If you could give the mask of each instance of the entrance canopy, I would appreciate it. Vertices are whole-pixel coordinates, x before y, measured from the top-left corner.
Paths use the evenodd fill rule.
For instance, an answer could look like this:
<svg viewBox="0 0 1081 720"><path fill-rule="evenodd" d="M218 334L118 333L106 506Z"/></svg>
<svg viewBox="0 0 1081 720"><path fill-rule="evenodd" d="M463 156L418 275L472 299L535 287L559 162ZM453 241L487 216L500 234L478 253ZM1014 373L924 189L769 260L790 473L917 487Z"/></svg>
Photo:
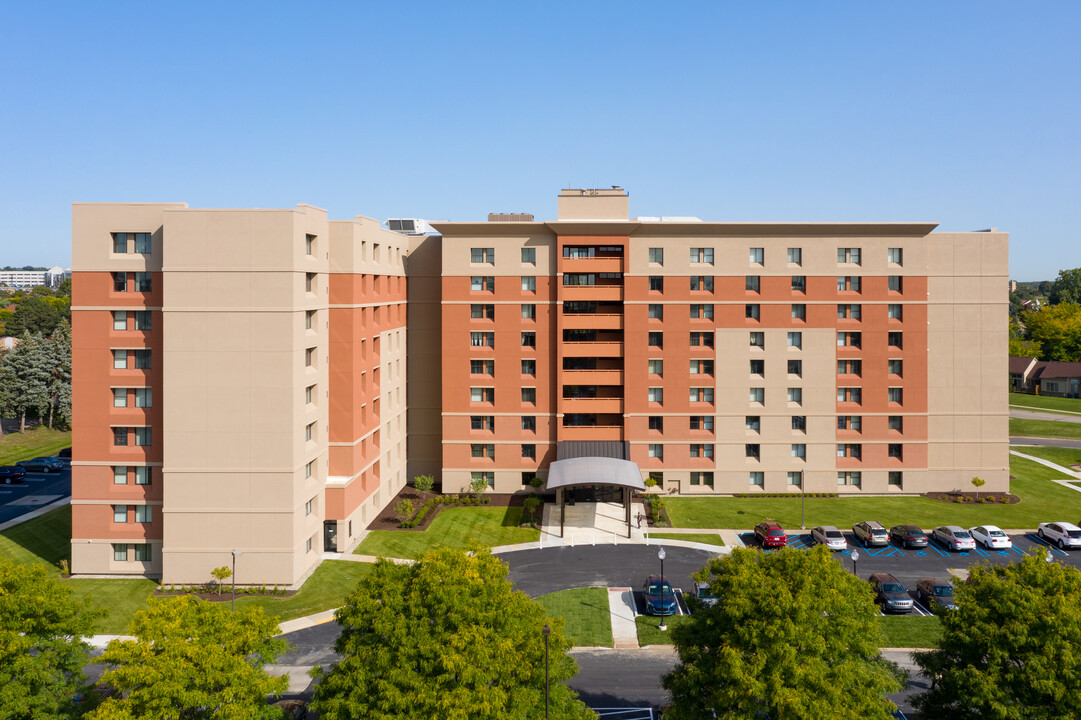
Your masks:
<svg viewBox="0 0 1081 720"><path fill-rule="evenodd" d="M547 491L579 485L611 485L641 491L646 490L639 468L635 462L609 457L575 457L575 458L559 460L550 463L546 486Z"/></svg>

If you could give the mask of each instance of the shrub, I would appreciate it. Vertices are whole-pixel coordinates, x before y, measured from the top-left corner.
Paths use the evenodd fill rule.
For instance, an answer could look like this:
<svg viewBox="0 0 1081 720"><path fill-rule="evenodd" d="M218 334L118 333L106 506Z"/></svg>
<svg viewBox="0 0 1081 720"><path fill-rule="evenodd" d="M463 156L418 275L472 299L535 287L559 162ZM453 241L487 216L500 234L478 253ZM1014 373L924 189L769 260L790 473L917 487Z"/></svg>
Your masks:
<svg viewBox="0 0 1081 720"><path fill-rule="evenodd" d="M66 558L60 560L58 564L61 573L66 575L70 574L69 563ZM160 585L160 579L159 582Z"/></svg>
<svg viewBox="0 0 1081 720"><path fill-rule="evenodd" d="M403 499L396 504L393 509L394 516L398 519L401 526L404 526L413 516L415 512L415 507L412 501L407 499Z"/></svg>
<svg viewBox="0 0 1081 720"><path fill-rule="evenodd" d="M541 488L544 484L544 480L538 477L534 476L528 483L531 487L536 488Z"/></svg>
<svg viewBox="0 0 1081 720"><path fill-rule="evenodd" d="M414 485L417 490L421 492L430 492L434 486L435 481L433 475L419 475L414 478Z"/></svg>
<svg viewBox="0 0 1081 720"><path fill-rule="evenodd" d="M648 478L644 481L644 485L648 488L652 488L657 486L657 480L652 477L646 477Z"/></svg>

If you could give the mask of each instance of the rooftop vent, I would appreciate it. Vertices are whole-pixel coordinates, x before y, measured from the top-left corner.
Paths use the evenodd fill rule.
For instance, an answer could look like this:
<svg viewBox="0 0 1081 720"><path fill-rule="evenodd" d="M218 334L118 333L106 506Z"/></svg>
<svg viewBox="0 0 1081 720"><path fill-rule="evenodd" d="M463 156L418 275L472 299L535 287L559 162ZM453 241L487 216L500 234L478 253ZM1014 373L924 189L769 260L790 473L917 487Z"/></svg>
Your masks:
<svg viewBox="0 0 1081 720"><path fill-rule="evenodd" d="M530 213L488 213L488 222L534 222L534 216Z"/></svg>

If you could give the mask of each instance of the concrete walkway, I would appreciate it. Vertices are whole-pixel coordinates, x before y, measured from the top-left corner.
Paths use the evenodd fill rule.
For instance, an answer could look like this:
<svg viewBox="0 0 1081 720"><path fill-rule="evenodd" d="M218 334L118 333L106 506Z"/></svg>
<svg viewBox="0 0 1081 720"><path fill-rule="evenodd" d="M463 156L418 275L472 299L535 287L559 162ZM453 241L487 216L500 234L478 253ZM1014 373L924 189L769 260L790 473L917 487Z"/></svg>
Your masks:
<svg viewBox="0 0 1081 720"><path fill-rule="evenodd" d="M635 649L639 647L635 614L635 606L632 589L628 587L608 588L608 596L614 649Z"/></svg>
<svg viewBox="0 0 1081 720"><path fill-rule="evenodd" d="M1081 481L1081 473L1062 466L1050 461L1037 457L1025 454L1011 449L1009 454L1019 457L1030 460L1054 470L1058 472ZM1081 487L1065 480L1057 479L1050 480L1064 487L1081 493Z"/></svg>

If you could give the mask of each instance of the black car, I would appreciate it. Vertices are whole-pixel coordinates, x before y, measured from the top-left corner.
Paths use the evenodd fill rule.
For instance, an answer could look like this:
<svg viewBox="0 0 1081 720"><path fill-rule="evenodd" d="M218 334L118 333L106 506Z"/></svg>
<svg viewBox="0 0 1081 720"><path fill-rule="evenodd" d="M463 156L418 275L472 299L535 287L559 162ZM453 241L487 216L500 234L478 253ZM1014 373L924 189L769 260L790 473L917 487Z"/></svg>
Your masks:
<svg viewBox="0 0 1081 720"><path fill-rule="evenodd" d="M949 582L928 578L923 578L918 581L916 590L917 598L924 602L930 610L934 604L946 609L953 610L957 608L954 598L953 587Z"/></svg>
<svg viewBox="0 0 1081 720"><path fill-rule="evenodd" d="M26 460L16 463L26 470L45 473L56 472L61 472L65 467L64 463L56 457L40 457L30 460Z"/></svg>
<svg viewBox="0 0 1081 720"><path fill-rule="evenodd" d="M7 484L11 484L17 482L22 482L25 478L26 472L22 467L16 466L0 466L0 482Z"/></svg>
<svg viewBox="0 0 1081 720"><path fill-rule="evenodd" d="M903 613L911 612L914 606L914 602L908 593L907 589L892 575L885 573L874 573L868 579L875 593L875 603L881 603L883 611Z"/></svg>
<svg viewBox="0 0 1081 720"><path fill-rule="evenodd" d="M929 539L926 533L920 527L913 525L897 525L890 528L890 539L894 542L906 548L924 548L928 546Z"/></svg>
<svg viewBox="0 0 1081 720"><path fill-rule="evenodd" d="M676 597L669 582L656 575L650 575L643 585L643 593L645 597L646 615L672 615L677 612L678 604Z"/></svg>

